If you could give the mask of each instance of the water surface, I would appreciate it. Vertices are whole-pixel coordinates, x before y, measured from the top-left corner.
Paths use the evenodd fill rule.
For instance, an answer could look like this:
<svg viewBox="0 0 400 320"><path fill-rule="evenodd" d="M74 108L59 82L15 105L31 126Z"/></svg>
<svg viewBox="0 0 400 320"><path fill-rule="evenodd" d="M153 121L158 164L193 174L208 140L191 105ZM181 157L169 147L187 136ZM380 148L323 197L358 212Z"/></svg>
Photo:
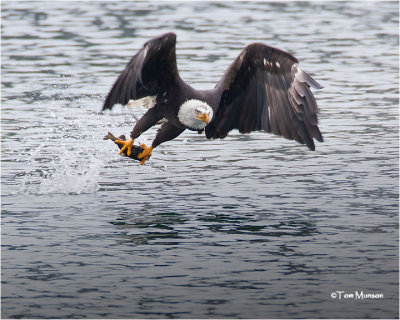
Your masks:
<svg viewBox="0 0 400 320"><path fill-rule="evenodd" d="M22 2L2 2L2 318L397 318L398 311L398 2L293 2L285 3L193 2L189 3L77 2ZM169 31L176 32L178 65L182 78L199 89L212 88L244 46L257 40L289 51L301 61L301 66L325 87L315 93L320 109L320 127L326 141L313 152L292 141L263 133L243 135L234 130L225 140L209 141L196 133L186 132L176 139L158 147L145 165L118 156L116 145L101 139L109 130L117 135L129 133L135 121L145 110L129 110L120 106L104 114L99 112L105 96L118 75L133 54L151 37ZM383 294L383 299L334 299L330 295L338 290L353 294L356 290ZM154 127L137 141L150 143L156 132Z"/></svg>

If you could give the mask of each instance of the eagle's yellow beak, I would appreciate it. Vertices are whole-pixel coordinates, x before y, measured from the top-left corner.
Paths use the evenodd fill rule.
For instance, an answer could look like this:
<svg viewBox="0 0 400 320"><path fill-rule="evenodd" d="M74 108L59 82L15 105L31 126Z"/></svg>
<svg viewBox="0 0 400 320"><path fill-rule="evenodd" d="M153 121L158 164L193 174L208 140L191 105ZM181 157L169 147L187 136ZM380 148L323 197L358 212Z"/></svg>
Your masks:
<svg viewBox="0 0 400 320"><path fill-rule="evenodd" d="M197 116L196 117L196 118L207 124L209 123L209 115L205 113L202 114Z"/></svg>

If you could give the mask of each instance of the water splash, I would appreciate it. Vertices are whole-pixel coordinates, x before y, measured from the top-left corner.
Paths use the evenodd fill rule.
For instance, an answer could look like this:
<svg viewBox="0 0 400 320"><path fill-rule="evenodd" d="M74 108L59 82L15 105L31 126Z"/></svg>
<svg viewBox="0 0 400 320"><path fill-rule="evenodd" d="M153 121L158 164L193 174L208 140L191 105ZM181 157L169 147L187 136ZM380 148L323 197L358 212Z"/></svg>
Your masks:
<svg viewBox="0 0 400 320"><path fill-rule="evenodd" d="M65 194L83 194L96 192L99 188L100 172L105 162L95 156L91 156L87 160L79 159L76 151L65 151L59 159L55 159L51 163L47 164L47 168L38 169L35 165L34 169L23 178L19 189L19 193L30 194L52 194L56 193ZM35 160L30 165L37 163Z"/></svg>
<svg viewBox="0 0 400 320"><path fill-rule="evenodd" d="M107 152L108 145L102 143L104 132L105 120L112 123L114 119L100 116L92 111L98 109L98 101L92 99L83 106L79 104L72 106L64 101L51 101L43 112L43 119L46 119L46 126L39 122L36 134L28 136L24 141L24 146L18 154L19 161L24 163L23 171L18 174L20 181L18 193L27 194L82 194L93 193L99 190L100 173L109 160L111 153Z"/></svg>
<svg viewBox="0 0 400 320"><path fill-rule="evenodd" d="M64 193L65 194L76 194L93 193L99 189L99 174L103 164L103 162L95 157L91 157L88 163L83 163L76 166L67 161L71 159L64 160L56 164L56 169L54 173L49 175L48 177L42 180L38 188L38 194Z"/></svg>

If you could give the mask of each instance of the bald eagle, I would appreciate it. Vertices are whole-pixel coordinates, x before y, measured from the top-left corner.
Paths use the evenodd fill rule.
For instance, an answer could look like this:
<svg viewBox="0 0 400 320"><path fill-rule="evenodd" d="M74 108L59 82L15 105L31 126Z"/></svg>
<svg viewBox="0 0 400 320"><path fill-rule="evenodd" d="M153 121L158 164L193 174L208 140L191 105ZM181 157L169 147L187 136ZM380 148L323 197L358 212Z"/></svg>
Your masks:
<svg viewBox="0 0 400 320"><path fill-rule="evenodd" d="M126 152L129 156L135 139L162 119L167 119L158 131L150 147L141 144L143 150L138 156L141 165L151 156L153 149L162 143L174 139L187 129L201 132L205 131L206 138L224 138L232 129L238 129L241 134L260 130L273 133L306 145L311 150L315 150L314 138L322 143L323 139L318 126L317 105L310 88L321 89L322 87L298 66L298 60L288 53L276 48L259 43L254 43L247 46L232 63L213 90L196 90L181 79L177 67L175 46L177 36L173 33L167 33L147 41L144 45L129 62L112 87L103 105L103 110L110 109L117 103L124 105L133 100L144 101L148 96L151 105L147 112L136 123L130 134L131 139L127 141L118 140L114 141L122 146L120 153Z"/></svg>

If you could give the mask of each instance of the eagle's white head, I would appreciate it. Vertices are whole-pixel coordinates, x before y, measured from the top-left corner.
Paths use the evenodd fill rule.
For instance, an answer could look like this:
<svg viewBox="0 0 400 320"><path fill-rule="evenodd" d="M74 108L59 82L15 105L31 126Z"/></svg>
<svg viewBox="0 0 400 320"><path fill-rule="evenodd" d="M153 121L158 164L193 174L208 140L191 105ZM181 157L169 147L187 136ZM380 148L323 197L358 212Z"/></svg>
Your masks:
<svg viewBox="0 0 400 320"><path fill-rule="evenodd" d="M187 127L191 129L199 130L204 128L211 120L213 116L213 111L211 107L205 102L196 99L192 99L183 103L180 107L178 114L178 118L181 123Z"/></svg>

